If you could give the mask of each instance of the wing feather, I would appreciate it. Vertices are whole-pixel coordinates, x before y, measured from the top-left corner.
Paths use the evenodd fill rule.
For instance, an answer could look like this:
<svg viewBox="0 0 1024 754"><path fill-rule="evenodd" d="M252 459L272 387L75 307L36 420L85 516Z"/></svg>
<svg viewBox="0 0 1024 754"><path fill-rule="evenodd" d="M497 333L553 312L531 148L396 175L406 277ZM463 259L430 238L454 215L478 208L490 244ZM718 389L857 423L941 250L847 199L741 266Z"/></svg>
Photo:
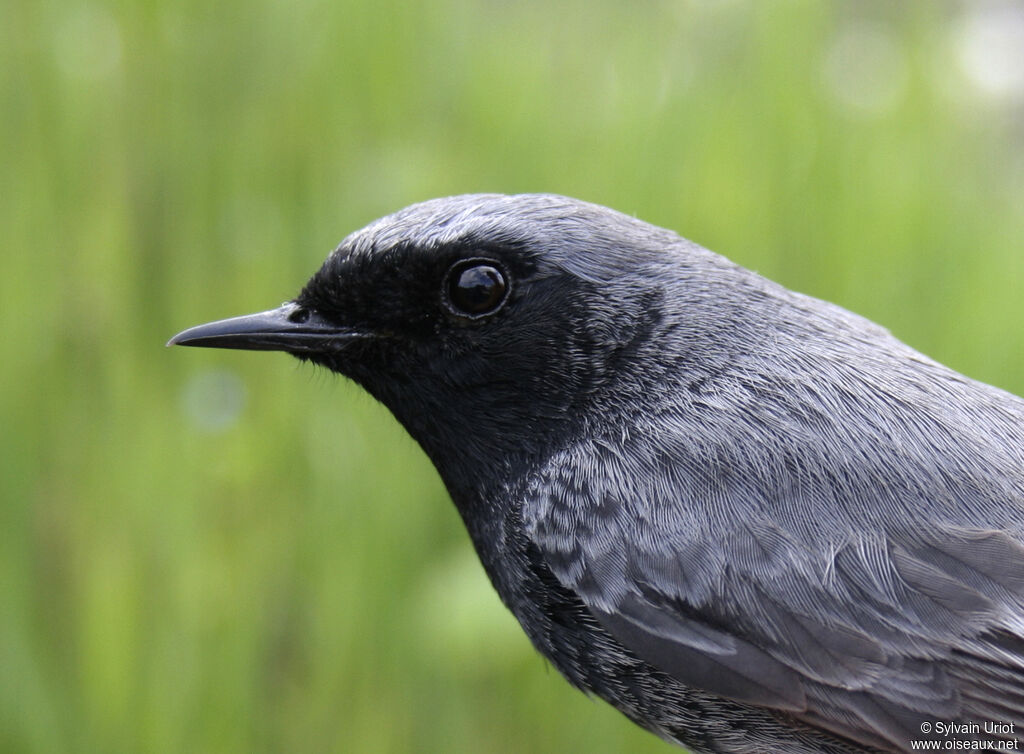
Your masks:
<svg viewBox="0 0 1024 754"><path fill-rule="evenodd" d="M599 460L564 462L535 489L525 509L528 531L560 583L574 590L607 632L640 658L686 684L738 702L765 707L867 746L900 751L921 736L922 721L1013 723L1024 729L1024 550L1020 532L932 522L916 531L876 528L806 531L755 505L758 493L751 479L713 470L714 481L700 480L711 498L727 507L729 498L746 494L746 517L715 514L674 475L665 481L666 461L639 467L636 453L601 485L598 477L558 481L558 474L596 465L614 470L608 445L601 445ZM994 740L1000 735L982 732L977 737Z"/></svg>

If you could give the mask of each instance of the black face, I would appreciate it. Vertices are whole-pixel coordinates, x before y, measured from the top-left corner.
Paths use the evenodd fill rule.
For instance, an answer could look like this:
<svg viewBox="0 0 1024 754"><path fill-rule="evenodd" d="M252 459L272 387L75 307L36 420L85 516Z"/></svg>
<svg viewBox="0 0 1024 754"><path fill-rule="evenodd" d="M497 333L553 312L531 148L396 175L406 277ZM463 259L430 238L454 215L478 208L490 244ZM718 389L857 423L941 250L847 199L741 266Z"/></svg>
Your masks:
<svg viewBox="0 0 1024 754"><path fill-rule="evenodd" d="M485 448L513 435L513 428L567 422L577 390L588 379L583 347L572 340L586 329L579 324L586 318L575 291L578 282L538 261L527 247L462 240L450 245L424 249L405 244L371 255L342 250L331 257L295 300L300 308L340 329L369 335L322 351L295 354L353 378L387 405L433 457L444 453L444 447L458 447L463 454L470 445L504 459L524 448Z"/></svg>
<svg viewBox="0 0 1024 754"><path fill-rule="evenodd" d="M326 261L293 302L271 312L206 325L181 333L172 343L286 351L354 379L385 404L436 461L454 447L462 458L453 465L504 463L516 455L538 450L510 444L522 426L551 428L530 437L548 438L563 433L575 418L573 402L591 378L586 332L586 314L577 295L578 282L556 269L540 264L528 248L466 240L427 249L404 243L374 254L341 248Z"/></svg>

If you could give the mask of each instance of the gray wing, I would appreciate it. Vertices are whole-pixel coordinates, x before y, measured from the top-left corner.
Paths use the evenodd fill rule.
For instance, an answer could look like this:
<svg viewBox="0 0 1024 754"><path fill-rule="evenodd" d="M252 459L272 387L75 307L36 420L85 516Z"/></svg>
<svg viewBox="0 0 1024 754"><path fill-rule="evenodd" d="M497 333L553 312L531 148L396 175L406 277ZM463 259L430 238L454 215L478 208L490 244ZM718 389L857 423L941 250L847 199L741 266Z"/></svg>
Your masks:
<svg viewBox="0 0 1024 754"><path fill-rule="evenodd" d="M637 656L688 685L747 704L769 708L869 746L906 751L921 735L921 722L979 723L980 732L958 736L1023 740L1017 732L986 734L983 723L1011 724L1024 731L1024 546L1018 522L1024 498L1007 499L975 468L973 477L958 475L955 465L908 480L885 471L883 456L835 461L780 435L761 456L740 455L734 442L701 443L698 432L677 441L652 433L584 443L554 459L532 484L523 512L528 531L559 581L576 592L606 630Z"/></svg>

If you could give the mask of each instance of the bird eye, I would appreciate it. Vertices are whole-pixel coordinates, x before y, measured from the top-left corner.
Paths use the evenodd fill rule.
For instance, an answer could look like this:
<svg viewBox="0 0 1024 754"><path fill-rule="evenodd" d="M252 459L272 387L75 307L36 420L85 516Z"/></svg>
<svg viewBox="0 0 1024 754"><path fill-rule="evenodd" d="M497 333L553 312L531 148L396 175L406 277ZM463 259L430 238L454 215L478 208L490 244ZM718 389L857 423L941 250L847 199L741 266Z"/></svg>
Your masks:
<svg viewBox="0 0 1024 754"><path fill-rule="evenodd" d="M493 313L503 304L507 297L508 285L505 275L495 264L485 260L462 260L449 269L446 279L446 293L447 301L454 314L475 319Z"/></svg>

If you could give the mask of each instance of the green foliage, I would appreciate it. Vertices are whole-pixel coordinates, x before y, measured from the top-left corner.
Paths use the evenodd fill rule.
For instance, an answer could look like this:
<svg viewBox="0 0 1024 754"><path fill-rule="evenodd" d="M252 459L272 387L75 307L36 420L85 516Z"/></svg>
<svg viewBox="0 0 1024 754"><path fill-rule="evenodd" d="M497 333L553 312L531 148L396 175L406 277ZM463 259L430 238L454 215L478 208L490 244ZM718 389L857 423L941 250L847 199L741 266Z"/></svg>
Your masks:
<svg viewBox="0 0 1024 754"><path fill-rule="evenodd" d="M0 377L0 750L12 752L650 752L671 750L602 704L578 694L540 660L492 592L433 468L385 411L352 386L278 355L163 349L170 334L201 321L267 308L291 297L341 236L380 215L431 196L477 191L554 191L597 201L669 227L795 288L841 303L890 327L913 346L974 376L1024 393L1024 173L1020 89L992 74L991 44L977 44L980 8L942 3L717 2L423 2L12 0L0 14L0 218L5 247L0 285L4 362Z"/></svg>

